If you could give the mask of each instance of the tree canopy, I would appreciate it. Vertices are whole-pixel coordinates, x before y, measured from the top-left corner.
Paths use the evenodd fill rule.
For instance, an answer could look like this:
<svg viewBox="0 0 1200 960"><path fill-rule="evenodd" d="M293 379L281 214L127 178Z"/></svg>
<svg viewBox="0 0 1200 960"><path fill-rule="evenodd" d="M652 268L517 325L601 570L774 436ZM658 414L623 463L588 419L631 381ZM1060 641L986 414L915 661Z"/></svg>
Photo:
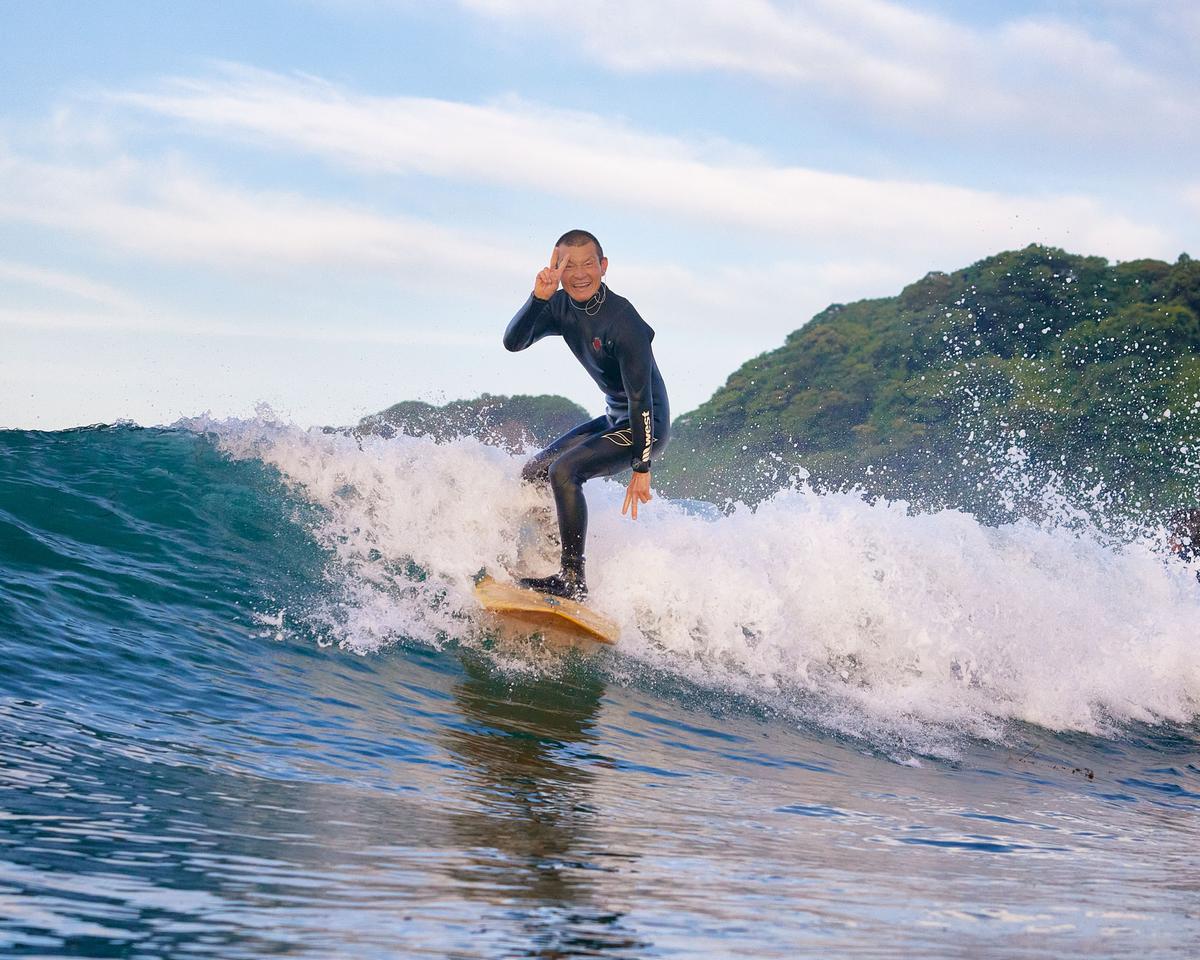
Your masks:
<svg viewBox="0 0 1200 960"><path fill-rule="evenodd" d="M555 395L493 395L485 393L477 398L453 401L440 406L418 401L404 401L362 419L356 429L360 432L390 436L401 433L445 440L460 436L471 436L514 450L530 445L542 446L589 418L587 411L567 398Z"/></svg>
<svg viewBox="0 0 1200 960"><path fill-rule="evenodd" d="M787 337L783 346L744 363L704 405L676 419L672 444L655 476L672 495L756 501L803 468L817 487L859 486L865 493L909 500L923 507L954 506L1001 517L1029 506L1018 502L1030 475L1084 492L1107 509L1149 512L1196 502L1200 458L1200 264L1183 254L1175 264L1148 259L1115 264L1037 245L987 258L955 273L930 273L893 297L832 305Z"/></svg>

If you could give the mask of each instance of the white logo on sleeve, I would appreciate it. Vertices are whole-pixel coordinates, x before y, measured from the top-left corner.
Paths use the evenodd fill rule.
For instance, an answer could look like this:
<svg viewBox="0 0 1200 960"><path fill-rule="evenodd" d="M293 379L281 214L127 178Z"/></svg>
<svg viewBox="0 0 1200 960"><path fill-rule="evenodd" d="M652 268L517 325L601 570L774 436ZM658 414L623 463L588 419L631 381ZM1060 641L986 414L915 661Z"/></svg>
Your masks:
<svg viewBox="0 0 1200 960"><path fill-rule="evenodd" d="M608 439L619 446L628 447L633 446L632 431L629 426L603 435ZM642 462L649 462L651 448L655 438L651 434L650 412L643 411L643 423L646 435L646 443L642 457Z"/></svg>

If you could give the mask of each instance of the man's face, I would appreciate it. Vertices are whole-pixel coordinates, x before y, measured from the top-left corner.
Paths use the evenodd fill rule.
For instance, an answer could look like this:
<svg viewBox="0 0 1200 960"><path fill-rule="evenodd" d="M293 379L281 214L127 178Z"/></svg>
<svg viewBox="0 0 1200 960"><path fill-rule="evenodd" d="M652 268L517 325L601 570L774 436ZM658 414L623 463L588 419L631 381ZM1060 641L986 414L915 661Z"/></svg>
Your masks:
<svg viewBox="0 0 1200 960"><path fill-rule="evenodd" d="M589 242L581 246L568 246L564 245L559 247L559 264L565 256L567 263L561 278L562 287L575 301L587 301L599 291L602 279L607 268L607 258L598 257L594 243Z"/></svg>

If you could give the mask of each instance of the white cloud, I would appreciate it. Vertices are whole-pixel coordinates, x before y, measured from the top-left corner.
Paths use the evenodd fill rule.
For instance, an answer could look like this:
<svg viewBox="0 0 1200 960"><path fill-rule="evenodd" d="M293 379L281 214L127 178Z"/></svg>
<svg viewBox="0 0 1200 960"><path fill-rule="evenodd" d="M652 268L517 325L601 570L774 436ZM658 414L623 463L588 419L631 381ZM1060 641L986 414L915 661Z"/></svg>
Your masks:
<svg viewBox="0 0 1200 960"><path fill-rule="evenodd" d="M152 308L114 287L67 272L0 260L0 278L59 294L61 302L35 307L7 304L0 312L0 325L58 332L94 330L193 337L286 339L389 345L483 347L493 343L508 306L515 307L540 260L522 253L522 245L509 235L488 236L407 219L396 220L276 192L263 193L216 184L174 162L167 164L118 156L92 166L42 163L10 153L0 153L0 219L30 222L77 234L138 261L168 261L236 275L251 272L253 283L278 287L278 304L270 315L244 316L236 301L218 315L204 315L171 294L161 308ZM676 327L742 344L750 353L765 349L831 301L892 292L923 269L864 256L832 261L821 251L773 248L744 263L732 254L720 265L617 258L612 274L617 288L634 299L657 328ZM281 319L290 280L297 270L333 278L346 268L355 271L361 284L385 283L450 292L436 327L430 328L427 316L411 316L400 303L388 329L378 329L378 320L351 305L336 324ZM465 286L476 296L504 304L493 321L485 317L452 323L450 317L472 315L459 299ZM78 298L107 309L79 309ZM463 284L464 259L470 263L470 284ZM192 281L203 286L209 273L197 272ZM736 331L729 328L730 315L741 316Z"/></svg>
<svg viewBox="0 0 1200 960"><path fill-rule="evenodd" d="M0 280L25 286L39 288L124 311L138 309L139 305L133 297L111 286L74 274L11 261L0 260Z"/></svg>
<svg viewBox="0 0 1200 960"><path fill-rule="evenodd" d="M503 20L538 21L544 29L555 30L580 43L597 61L615 69L633 71L672 69L745 72L784 82L818 86L840 85L868 95L884 87L894 99L920 103L941 96L935 77L927 70L893 57L875 56L863 45L863 31L885 42L898 33L925 37L933 20L890 5L873 4L875 16L847 15L848 3L819 4L785 10L764 0L739 0L737 4L715 0L630 0L582 6L563 19L559 5L547 0L462 0L462 6L482 15ZM852 37L848 26L859 26L859 37Z"/></svg>
<svg viewBox="0 0 1200 960"><path fill-rule="evenodd" d="M454 229L411 218L393 218L276 191L255 191L212 182L179 161L140 160L121 153L89 164L39 161L0 148L0 220L32 223L81 236L103 249L121 251L134 262L157 261L196 266L190 283L204 286L214 271L280 289L272 315L240 317L236 299L219 317L198 315L194 309L179 309L179 293L166 292L162 309L152 309L114 287L59 270L0 260L0 278L60 295L58 303L34 308L9 303L0 314L0 323L44 330L97 330L219 337L277 337L385 344L478 346L496 339L477 332L487 319L471 320L469 330L430 332L427 317L409 316L399 302L391 331L378 331L377 307L365 311L352 305L341 316L346 328L278 319L291 302L286 290L298 272L334 281L350 272L358 285L386 284L447 294L442 322L473 313L463 308L462 293L515 306L546 251L531 251L510 234ZM858 288L880 293L907 278L902 269L856 257L857 268L828 265L823 251L773 249L755 254L751 265L740 264L734 250L723 266L616 258L615 283L645 306L656 325L676 323L712 332L726 326L730 310L745 312L738 335L749 335L760 349L785 333L780 324L800 324L830 298L852 298ZM788 298L781 316L775 290L804 291ZM79 310L79 298L111 309ZM469 264L469 282L464 283L464 264Z"/></svg>
<svg viewBox="0 0 1200 960"><path fill-rule="evenodd" d="M1015 129L1059 137L1103 137L1115 142L1128 136L1130 126L1174 140L1196 143L1195 127L1200 121L1196 81L1158 68L1161 64L1140 65L1120 46L1093 36L1069 20L1018 17L981 29L885 0L813 0L786 4L764 0L625 0L583 5L564 18L550 0L460 0L461 5L477 14L523 29L554 31L557 42L574 43L597 63L619 71L715 71L740 73L870 107L886 120L908 124L918 119L933 122L923 133L936 137L943 128ZM1177 21L1194 31L1197 20L1194 13Z"/></svg>
<svg viewBox="0 0 1200 960"><path fill-rule="evenodd" d="M796 259L718 266L699 274L675 265L633 264L620 267L621 288L651 317L663 318L656 326L676 326L689 332L754 337L761 350L772 344L761 339L761 334L776 335L785 331L755 321L760 317L793 319L796 326L833 302L894 294L915 278L912 272L887 261L810 261ZM739 318L735 327L731 327L730 317Z"/></svg>
<svg viewBox="0 0 1200 960"><path fill-rule="evenodd" d="M257 191L216 182L190 168L176 153L168 161L101 152L82 159L46 161L0 148L0 220L23 222L82 237L90 246L130 264L186 264L182 281L149 286L157 301L152 308L113 286L73 273L11 261L0 266L0 279L58 296L47 303L8 300L0 309L0 329L59 340L93 336L127 344L127 363L135 367L151 348L176 361L202 343L205 356L221 345L254 340L275 352L280 344L346 346L414 347L398 353L394 374L425 389L452 373L427 366L439 348L451 348L465 368L453 371L454 382L474 382L474 389L499 390L524 381L565 390L583 401L592 395L563 370L562 355L546 348L495 367L499 331L528 288L524 286L546 252L539 246L530 257L512 233L443 228L410 218L392 218L280 191ZM612 274L616 289L630 297L662 336L659 342L664 365L677 373L673 393L680 411L700 403L745 357L777 345L782 336L831 301L892 292L916 273L904 264L858 254L843 261L832 260L817 246L794 243L747 250L726 250L719 265L650 257L616 257ZM437 290L436 313L413 308L413 297L400 297L390 316L351 297L334 322L322 311L303 310L310 320L288 315L296 302L289 289L300 275L368 292L381 283ZM197 289L232 280L226 307L200 308L193 302ZM497 304L495 313L466 307L468 294ZM266 312L241 301L246 294ZM464 283L464 258L471 270Z"/></svg>
<svg viewBox="0 0 1200 960"><path fill-rule="evenodd" d="M513 255L454 229L410 218L387 217L347 206L313 200L294 193L243 190L213 182L176 162L142 161L121 155L91 166L38 161L0 148L0 219L37 224L86 235L151 258L203 262L253 271L298 265L345 266L395 269L412 281L446 278L455 265L469 260L494 277L516 263Z"/></svg>
<svg viewBox="0 0 1200 960"><path fill-rule="evenodd" d="M179 81L161 92L122 95L120 100L208 131L304 151L357 169L469 181L573 199L584 191L592 202L670 216L678 221L772 232L775 243L801 241L834 255L901 256L906 263L949 266L1000 249L1041 241L1121 259L1164 252L1172 245L1161 230L1106 209L1102 203L1084 195L1029 196L903 179L876 179L772 163L742 146L692 141L643 132L595 114L551 109L521 101L482 105L413 97L378 98L349 92L322 81L234 68L220 78Z"/></svg>
<svg viewBox="0 0 1200 960"><path fill-rule="evenodd" d="M495 346L498 336L441 329L398 329L384 330L333 326L315 327L260 320L218 320L186 317L154 311L116 313L48 308L35 309L0 307L0 327L63 332L103 331L111 333L152 334L191 338L256 339L324 344L355 344L389 346L464 347Z"/></svg>

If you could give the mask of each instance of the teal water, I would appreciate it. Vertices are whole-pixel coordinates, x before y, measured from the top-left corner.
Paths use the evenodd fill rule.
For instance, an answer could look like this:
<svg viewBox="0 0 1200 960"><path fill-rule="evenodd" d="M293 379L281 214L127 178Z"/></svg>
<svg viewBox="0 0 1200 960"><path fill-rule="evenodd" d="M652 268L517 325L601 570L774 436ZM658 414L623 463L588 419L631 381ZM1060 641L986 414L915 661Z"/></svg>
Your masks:
<svg viewBox="0 0 1200 960"><path fill-rule="evenodd" d="M347 526L330 527L332 504L375 496L351 457L298 438L275 438L308 463L319 454L333 465L327 494L275 458L230 453L216 438L189 430L117 427L52 433L0 432L0 951L9 956L416 957L1195 957L1200 950L1200 733L1190 692L1200 688L1197 660L1181 645L1141 675L1121 664L1104 728L1029 720L1076 694L1067 677L1050 670L1019 712L984 669L943 703L901 701L889 658L859 666L854 695L887 703L897 722L873 714L854 728L821 680L785 691L746 658L767 645L748 633L720 655L740 665L718 684L639 643L669 644L669 627L660 623L612 651L568 655L498 644L455 607L453 588L420 592L437 571L416 553L395 557L378 537L358 560L346 555ZM1179 577L1164 588L1163 650L1189 606ZM977 663L1014 644L992 628L972 649ZM422 497L413 476L397 467L372 481ZM1134 638L1096 636L1098 655L1130 646ZM415 615L413 605L442 607L440 620ZM925 750L913 731L940 728ZM839 653L837 677L857 669Z"/></svg>

